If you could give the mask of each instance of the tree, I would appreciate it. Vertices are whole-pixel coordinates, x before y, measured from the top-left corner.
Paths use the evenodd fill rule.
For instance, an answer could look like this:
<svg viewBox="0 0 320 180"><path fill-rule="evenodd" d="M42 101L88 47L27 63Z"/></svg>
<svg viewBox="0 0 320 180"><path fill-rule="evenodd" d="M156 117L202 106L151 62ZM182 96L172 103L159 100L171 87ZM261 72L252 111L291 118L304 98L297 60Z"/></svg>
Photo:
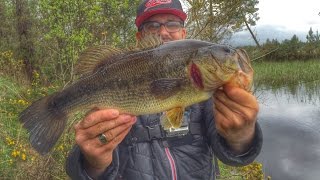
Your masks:
<svg viewBox="0 0 320 180"><path fill-rule="evenodd" d="M4 6L6 5L1 2L0 3L0 19L2 19L0 26L0 40L2 43L1 39L2 40L4 36L4 30L5 32L4 27L3 29L5 23L4 23L6 19L4 12L5 7Z"/></svg>
<svg viewBox="0 0 320 180"><path fill-rule="evenodd" d="M19 41L19 52L25 66L26 73L28 77L28 78L31 82L33 79L33 73L35 69L34 57L34 53L35 49L31 31L32 25L30 14L28 7L28 1L26 0L16 0L15 3L16 13L17 23L17 27L16 25Z"/></svg>
<svg viewBox="0 0 320 180"><path fill-rule="evenodd" d="M315 58L320 57L320 36L318 30L317 30L315 34L310 26L310 31L309 29L308 33L306 37L307 41L305 48L305 51L308 57L309 56L311 58Z"/></svg>
<svg viewBox="0 0 320 180"><path fill-rule="evenodd" d="M267 39L265 43L264 43L262 47L262 51L265 52L265 58L269 60L277 60L279 56L279 51L278 51L280 44L278 40L276 39L271 39L273 40Z"/></svg>
<svg viewBox="0 0 320 180"><path fill-rule="evenodd" d="M228 0L230 1L222 0L187 0L187 4L189 5L188 16L189 18L187 24L190 33L189 34L190 37L219 42L229 36L233 33L239 31L245 26L245 21L249 27L249 25L255 25L255 22L259 19L257 14L258 8L255 8L259 1L255 0Z"/></svg>
<svg viewBox="0 0 320 180"><path fill-rule="evenodd" d="M246 20L245 18L244 22L251 35L255 42L258 48L260 48L261 47L256 37L250 27L250 26Z"/></svg>
<svg viewBox="0 0 320 180"><path fill-rule="evenodd" d="M312 43L315 41L315 37L313 33L312 27L311 26L309 32L308 30L308 35L306 36L307 42Z"/></svg>
<svg viewBox="0 0 320 180"><path fill-rule="evenodd" d="M320 41L320 36L318 31L318 29L314 35L314 33L312 29L312 28L311 26L309 32L308 30L308 35L306 36L307 42L311 43L318 42Z"/></svg>
<svg viewBox="0 0 320 180"><path fill-rule="evenodd" d="M16 22L15 19L14 10L14 6L12 2L13 1L4 0L0 0L0 47L0 52L2 51L13 50L17 45Z"/></svg>
<svg viewBox="0 0 320 180"><path fill-rule="evenodd" d="M49 81L58 80L65 82L72 80L73 69L80 53L86 48L94 45L103 44L121 47L127 46L135 41L135 34L136 28L134 24L136 9L140 0L125 0L121 1L111 0L16 0L0 0L0 43L0 50L11 49L23 59L25 63L30 77L32 72L36 69L40 72L41 76ZM257 0L184 0L183 2L188 9L188 19L186 23L189 37L219 42L232 33L238 31L244 27L246 21L249 26L254 25L256 20L258 19L256 11Z"/></svg>
<svg viewBox="0 0 320 180"><path fill-rule="evenodd" d="M41 18L40 20L45 27L43 29L45 42L44 46L49 46L50 57L46 57L49 65L55 65L48 70L56 70L51 74L57 74L57 77L67 81L72 77L74 64L76 63L79 53L84 49L89 46L100 44L104 44L117 46L133 42L135 28L134 23L135 13L139 0L126 0L122 1L106 0L93 0L89 1L85 0L40 0L40 8Z"/></svg>
<svg viewBox="0 0 320 180"><path fill-rule="evenodd" d="M290 40L289 43L289 59L294 60L299 60L300 58L301 46L302 48L301 42L297 36L297 35L294 34Z"/></svg>

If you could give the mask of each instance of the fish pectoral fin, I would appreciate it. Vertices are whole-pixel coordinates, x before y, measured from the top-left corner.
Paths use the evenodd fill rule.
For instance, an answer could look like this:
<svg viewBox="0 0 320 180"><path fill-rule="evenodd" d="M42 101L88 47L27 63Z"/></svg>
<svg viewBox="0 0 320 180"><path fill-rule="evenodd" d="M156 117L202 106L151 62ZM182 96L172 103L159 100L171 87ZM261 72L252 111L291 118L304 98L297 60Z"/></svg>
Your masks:
<svg viewBox="0 0 320 180"><path fill-rule="evenodd" d="M180 128L182 124L183 120L183 115L185 108L181 107L177 107L172 109L171 109L165 112L166 113L162 116L161 117L161 123L165 130L171 128Z"/></svg>
<svg viewBox="0 0 320 180"><path fill-rule="evenodd" d="M173 79L159 79L152 82L150 86L152 96L153 95L159 99L165 99L172 96L176 94L182 89L183 79L179 78L175 78Z"/></svg>
<svg viewBox="0 0 320 180"><path fill-rule="evenodd" d="M164 113L160 118L160 122L162 127L163 127L164 130L170 130L168 129L172 128L172 126L166 114Z"/></svg>
<svg viewBox="0 0 320 180"><path fill-rule="evenodd" d="M110 46L105 45L101 45L99 46L95 46L87 49L83 52L81 54L76 65L75 70L75 74L78 75L90 74L94 72L102 66L106 66L115 62L111 57L122 53L124 52L120 50Z"/></svg>

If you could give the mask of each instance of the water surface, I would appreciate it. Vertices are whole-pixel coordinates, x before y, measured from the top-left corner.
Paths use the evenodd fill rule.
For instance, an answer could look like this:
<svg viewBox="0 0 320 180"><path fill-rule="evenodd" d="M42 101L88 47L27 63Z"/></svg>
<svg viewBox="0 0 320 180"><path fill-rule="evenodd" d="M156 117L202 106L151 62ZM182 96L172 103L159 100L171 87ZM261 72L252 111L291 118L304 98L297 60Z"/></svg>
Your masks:
<svg viewBox="0 0 320 180"><path fill-rule="evenodd" d="M256 92L260 105L259 122L263 131L264 139L263 149L257 160L263 164L266 175L270 175L273 180L320 180L320 99L318 87L311 91L310 90L306 90L304 86L301 86L293 89L284 88L274 91L262 88Z"/></svg>

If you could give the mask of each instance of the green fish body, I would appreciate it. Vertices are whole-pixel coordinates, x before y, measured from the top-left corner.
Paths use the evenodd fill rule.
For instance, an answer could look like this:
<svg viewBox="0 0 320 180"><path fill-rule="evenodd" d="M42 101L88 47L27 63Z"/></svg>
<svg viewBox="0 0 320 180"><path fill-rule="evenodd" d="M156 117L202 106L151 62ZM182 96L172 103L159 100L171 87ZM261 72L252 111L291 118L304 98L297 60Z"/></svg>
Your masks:
<svg viewBox="0 0 320 180"><path fill-rule="evenodd" d="M164 122L164 126L175 128L181 126L181 117L184 107L209 99L217 88L231 81L237 81L237 84L248 86L252 80L252 70L247 54L242 50L234 49L228 46L215 44L208 42L196 40L180 40L162 44L153 48L123 52L119 50L106 46L95 47L87 50L80 57L78 69L83 76L75 83L60 91L36 101L20 114L20 120L30 133L30 142L37 151L42 154L49 152L61 135L65 127L69 115L80 110L89 110L94 107L110 108L117 109L122 113L137 115L151 114L166 111L168 122ZM246 76L238 79L240 72Z"/></svg>

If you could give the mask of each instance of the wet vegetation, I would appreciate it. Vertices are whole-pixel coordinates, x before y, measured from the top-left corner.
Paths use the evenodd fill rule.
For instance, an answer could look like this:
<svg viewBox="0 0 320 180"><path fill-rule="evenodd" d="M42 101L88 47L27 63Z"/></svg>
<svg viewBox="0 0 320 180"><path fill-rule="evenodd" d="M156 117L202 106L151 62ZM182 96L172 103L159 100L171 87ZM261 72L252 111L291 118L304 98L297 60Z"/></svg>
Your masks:
<svg viewBox="0 0 320 180"><path fill-rule="evenodd" d="M320 64L320 59L314 59L310 60L304 61L299 60L289 61L257 61L253 63L254 68L255 72L254 82L256 87L261 87L262 85L267 86L270 88L277 89L283 87L287 87L293 89L299 85L303 84L312 91L320 82L320 70L319 72Z"/></svg>
<svg viewBox="0 0 320 180"><path fill-rule="evenodd" d="M287 89L291 94L295 94L299 88L304 87L307 94L319 95L320 75L320 33L310 28L309 32L306 35L306 41L299 40L296 35L293 35L291 39L287 39L281 42L275 39L271 40L267 40L260 48L255 47L257 46L242 47L247 50L250 55L255 72L254 81L256 91L267 88L275 90L278 89Z"/></svg>
<svg viewBox="0 0 320 180"><path fill-rule="evenodd" d="M134 43L134 34L136 30L134 24L135 8L140 0L131 1L127 0L122 1L108 0L101 1L51 0L18 0L14 2L7 0L0 0L0 62L0 172L1 178L8 179L68 179L64 169L66 156L74 143L73 130L71 124L50 155L40 156L30 147L27 134L18 121L18 116L21 111L37 99L53 92L74 81L73 72L79 53L89 46L100 44L106 44L118 47L124 47ZM278 88L284 86L290 87L293 91L297 84L304 83L312 89L315 84L319 84L320 52L319 32L310 29L306 42L302 42L295 36L280 43L277 39L269 40L259 48L255 47L244 47L254 60L253 64L255 71L255 87L259 88L266 87ZM254 25L257 18L256 0L238 1L209 1L187 0L188 13L191 20L186 23L189 33L189 38L203 39L216 42L244 27L244 22L250 25ZM230 167L220 163L221 171L220 179L265 179L261 164L256 163L240 168ZM76 116L74 121L80 118ZM218 12L223 12L219 16Z"/></svg>

